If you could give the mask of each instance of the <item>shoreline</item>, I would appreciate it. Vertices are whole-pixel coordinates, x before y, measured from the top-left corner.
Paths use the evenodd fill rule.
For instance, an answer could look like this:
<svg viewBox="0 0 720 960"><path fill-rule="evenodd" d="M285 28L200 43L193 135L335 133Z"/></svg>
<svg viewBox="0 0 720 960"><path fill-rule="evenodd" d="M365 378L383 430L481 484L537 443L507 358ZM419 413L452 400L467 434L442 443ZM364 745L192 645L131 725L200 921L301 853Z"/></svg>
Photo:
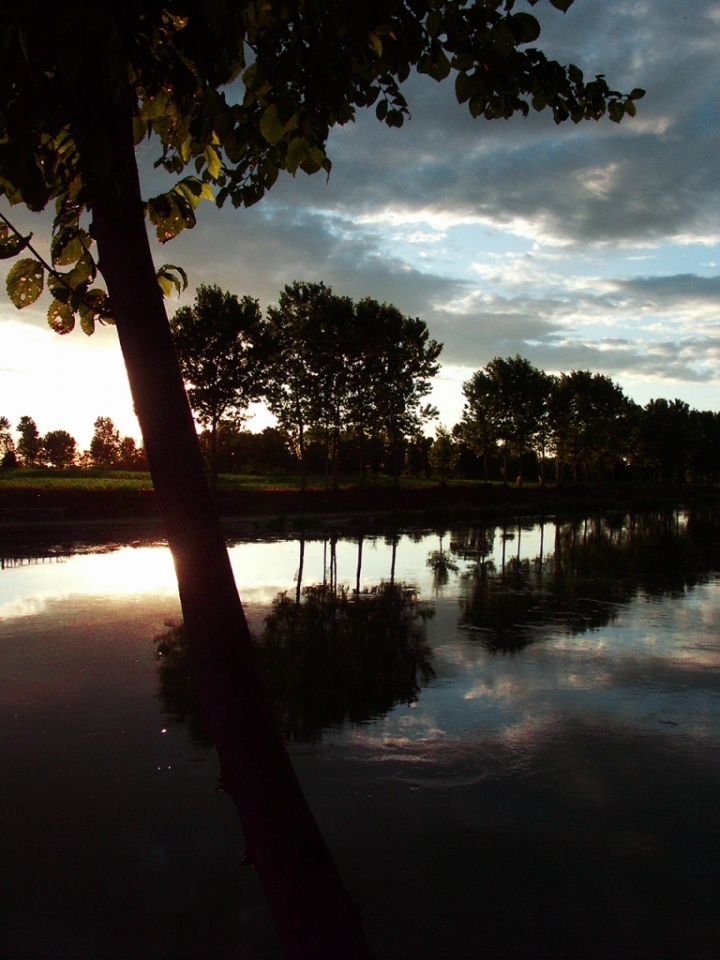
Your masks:
<svg viewBox="0 0 720 960"><path fill-rule="evenodd" d="M218 491L217 499L222 525L227 536L278 535L336 529L366 531L373 528L396 529L412 526L450 523L461 520L492 521L514 518L569 517L597 512L669 509L719 501L720 493L715 488L665 485L600 484L559 487L483 485L465 485L459 482L442 487L350 487L335 492L312 489L307 491L277 490ZM41 490L29 488L0 490L0 544L19 546L18 541L85 540L96 543L101 539L165 538L152 490Z"/></svg>

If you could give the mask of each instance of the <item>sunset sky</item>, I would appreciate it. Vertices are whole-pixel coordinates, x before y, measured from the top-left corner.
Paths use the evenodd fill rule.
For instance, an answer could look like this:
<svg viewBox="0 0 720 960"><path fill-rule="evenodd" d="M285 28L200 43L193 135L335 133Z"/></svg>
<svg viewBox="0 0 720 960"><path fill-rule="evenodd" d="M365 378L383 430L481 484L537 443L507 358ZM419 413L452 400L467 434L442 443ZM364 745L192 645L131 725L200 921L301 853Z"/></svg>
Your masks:
<svg viewBox="0 0 720 960"><path fill-rule="evenodd" d="M611 375L636 401L676 396L701 409L720 410L720 3L713 0L578 0L564 15L542 0L532 9L544 28L537 46L563 62L576 62L588 78L601 71L615 90L647 89L635 119L555 125L549 112L506 121L475 120L454 99L452 85L414 76L405 85L413 119L400 130L386 129L369 112L331 135L332 176L282 175L268 197L248 211L200 205L198 226L156 252L156 263L174 262L186 268L192 285L178 303L191 304L198 283L216 283L233 292L258 297L263 307L275 302L283 285L293 280L324 281L335 293L388 301L427 322L432 336L444 343L441 372L432 397L450 426L461 416L463 380L496 355L521 355L548 372L583 368ZM107 327L88 340L80 331L61 338L46 327L46 298L18 313L3 292L7 261L0 263L0 412L15 424L24 413L34 418L41 432L64 427L87 447L97 415L111 416L123 433L138 435L115 332ZM50 216L24 214L0 201L0 208L47 250ZM148 196L161 191L163 182L151 169L158 147L150 141L137 148ZM259 429L269 421L262 415L248 425Z"/></svg>

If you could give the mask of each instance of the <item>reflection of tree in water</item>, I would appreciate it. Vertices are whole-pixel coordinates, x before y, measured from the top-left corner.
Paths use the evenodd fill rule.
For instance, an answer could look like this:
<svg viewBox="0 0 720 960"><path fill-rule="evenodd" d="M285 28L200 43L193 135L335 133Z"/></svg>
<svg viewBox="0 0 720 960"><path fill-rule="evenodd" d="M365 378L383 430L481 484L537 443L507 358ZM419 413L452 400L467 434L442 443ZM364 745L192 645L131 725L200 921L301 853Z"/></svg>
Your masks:
<svg viewBox="0 0 720 960"><path fill-rule="evenodd" d="M323 728L348 722L358 724L386 713L398 702L414 703L422 686L433 677L430 649L425 639L424 623L434 614L434 609L418 601L416 589L403 584L385 582L359 593L342 586L333 591L327 583L305 587L300 605L284 594L278 595L266 620L257 648L260 665L268 684L285 737L310 740L321 735Z"/></svg>
<svg viewBox="0 0 720 960"><path fill-rule="evenodd" d="M425 622L434 615L434 609L418 600L416 589L401 583L383 583L361 592L327 583L303 587L299 601L282 592L275 598L256 646L259 666L269 690L283 734L287 739L319 739L324 729L346 723L361 724L388 712L396 703L416 701L422 685L432 680L431 651L425 639ZM191 737L198 743L208 743L193 678L189 649L183 628L179 626L156 638L160 692L163 712L173 721L187 721Z"/></svg>
<svg viewBox="0 0 720 960"><path fill-rule="evenodd" d="M451 545L455 553L476 563L464 577L465 589L460 624L476 633L488 650L514 652L544 635L548 628L561 629L574 634L603 627L615 619L619 608L639 595L656 596L679 594L708 579L720 566L719 524L711 512L694 512L685 525L674 510L633 515L597 517L555 523L553 552L544 553L543 545L535 559L523 558L509 541L508 529L501 529L502 557L498 570L487 558L495 538L495 527L479 527L455 535ZM519 541L522 527L515 528Z"/></svg>
<svg viewBox="0 0 720 960"><path fill-rule="evenodd" d="M433 587L436 595L449 581L450 573L458 573L460 568L443 547L443 538L444 532L439 532L439 549L430 551L426 562L428 567L432 570L433 576Z"/></svg>
<svg viewBox="0 0 720 960"><path fill-rule="evenodd" d="M194 674L188 638L183 624L175 625L170 621L166 621L166 631L154 638L159 682L158 698L163 712L172 723L186 723L191 739L196 745L207 746L212 745L212 741L206 729L204 721Z"/></svg>

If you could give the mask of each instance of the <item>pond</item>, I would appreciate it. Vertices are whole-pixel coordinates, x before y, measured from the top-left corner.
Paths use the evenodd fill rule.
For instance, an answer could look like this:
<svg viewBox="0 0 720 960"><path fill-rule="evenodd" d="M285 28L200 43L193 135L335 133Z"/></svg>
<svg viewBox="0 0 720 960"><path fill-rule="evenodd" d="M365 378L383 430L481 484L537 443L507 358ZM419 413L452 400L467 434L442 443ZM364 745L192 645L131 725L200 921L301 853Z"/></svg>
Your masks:
<svg viewBox="0 0 720 960"><path fill-rule="evenodd" d="M232 543L230 555L256 640L259 661L303 787L352 895L361 906L369 939L382 957L716 957L720 948L720 518L707 510L399 530L331 528ZM232 803L217 787L218 766L196 705L169 553L162 542L48 544L33 550L0 546L0 839L3 855L0 932L1 957L274 957L281 953L254 871L241 863L242 837Z"/></svg>

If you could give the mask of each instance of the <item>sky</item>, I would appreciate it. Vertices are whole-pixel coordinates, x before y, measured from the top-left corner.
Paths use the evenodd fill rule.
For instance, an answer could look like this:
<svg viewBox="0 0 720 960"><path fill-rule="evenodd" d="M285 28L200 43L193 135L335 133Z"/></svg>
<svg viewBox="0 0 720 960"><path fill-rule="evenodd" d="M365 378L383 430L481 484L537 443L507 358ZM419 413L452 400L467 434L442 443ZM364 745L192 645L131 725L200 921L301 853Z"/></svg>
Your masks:
<svg viewBox="0 0 720 960"><path fill-rule="evenodd" d="M331 177L282 174L269 195L247 211L201 203L197 227L164 246L153 240L156 263L180 263L189 274L190 288L168 310L192 303L197 284L214 283L236 294L257 297L265 309L292 280L325 282L336 294L387 301L427 322L431 336L444 344L432 398L448 427L462 415L462 382L496 356L521 355L549 373L583 369L610 375L640 404L654 397L680 398L696 408L720 410L720 1L710 0L577 0L565 15L541 0L531 10L543 26L537 45L550 57L577 64L588 78L602 72L612 88L626 92L642 86L647 92L634 119L555 125L548 111L505 121L474 120L454 99L453 85L412 74L404 88L413 118L400 130L385 128L370 110L331 134L328 151L333 163ZM18 312L3 291L7 260L0 267L0 411L14 426L22 415L33 416L41 432L66 428L86 448L96 416L110 416L123 433L139 436L115 331L107 327L88 339L80 330L61 338L46 326L47 299ZM0 209L24 229L32 229L39 250L48 250L49 214L29 215L0 201ZM147 196L167 188L152 169L157 144L144 142L137 151ZM272 421L261 408L247 426L258 430ZM532 8L518 0L516 10Z"/></svg>

